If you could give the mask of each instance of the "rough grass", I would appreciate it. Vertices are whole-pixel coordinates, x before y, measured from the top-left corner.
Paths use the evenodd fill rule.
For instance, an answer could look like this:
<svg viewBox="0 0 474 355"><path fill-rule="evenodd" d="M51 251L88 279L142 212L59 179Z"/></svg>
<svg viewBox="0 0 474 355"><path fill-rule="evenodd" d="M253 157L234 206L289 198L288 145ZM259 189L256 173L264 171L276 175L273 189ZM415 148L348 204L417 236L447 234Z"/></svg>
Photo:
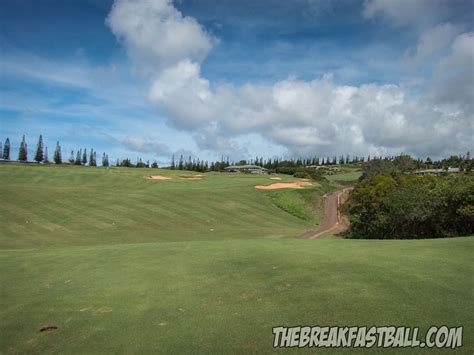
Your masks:
<svg viewBox="0 0 474 355"><path fill-rule="evenodd" d="M303 220L308 221L314 224L318 224L322 216L321 210L319 209L320 199L325 189L323 188L308 188L300 190L286 190L288 189L275 190L268 192L268 195L274 204L286 212Z"/></svg>
<svg viewBox="0 0 474 355"><path fill-rule="evenodd" d="M0 211L0 275L2 307L0 313L0 353L273 353L271 327L281 325L389 325L420 326L423 333L430 325L464 326L464 346L457 352L470 354L474 351L473 298L473 238L391 241L330 239L296 240L292 237L313 226L314 221L294 215L296 210L308 215L307 204L319 189L258 191L254 185L275 183L266 176L207 174L202 181L150 181L143 178L152 171L139 169L89 169L85 168L0 165L2 205ZM49 324L59 328L50 332L39 332L40 327ZM154 170L154 174L177 176L177 172ZM338 349L318 349L318 352L342 352ZM407 349L413 353L421 353L422 349Z"/></svg>

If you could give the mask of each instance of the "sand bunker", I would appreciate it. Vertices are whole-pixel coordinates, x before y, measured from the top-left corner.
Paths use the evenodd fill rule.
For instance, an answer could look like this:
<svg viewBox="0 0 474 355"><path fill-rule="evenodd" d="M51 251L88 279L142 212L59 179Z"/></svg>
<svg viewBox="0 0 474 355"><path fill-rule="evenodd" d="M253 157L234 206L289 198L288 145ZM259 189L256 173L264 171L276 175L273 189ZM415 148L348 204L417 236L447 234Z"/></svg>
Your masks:
<svg viewBox="0 0 474 355"><path fill-rule="evenodd" d="M173 179L171 177L167 177L159 175L154 175L152 176L148 176L147 179L156 180L169 180Z"/></svg>
<svg viewBox="0 0 474 355"><path fill-rule="evenodd" d="M287 188L298 189L302 189L307 186L313 185L309 182L299 181L298 182L288 183L276 183L269 185L258 185L254 187L257 189L266 190L270 190Z"/></svg>
<svg viewBox="0 0 474 355"><path fill-rule="evenodd" d="M176 177L179 179L190 180L202 180L202 174L196 174L198 175L184 176L180 176ZM151 176L147 176L146 179L157 180L171 180L174 178L158 175L153 175Z"/></svg>
<svg viewBox="0 0 474 355"><path fill-rule="evenodd" d="M203 175L201 174L195 174L197 175L187 176L179 176L180 179L191 180L201 180Z"/></svg>
<svg viewBox="0 0 474 355"><path fill-rule="evenodd" d="M272 177L269 179L274 180L282 180L282 178L278 177Z"/></svg>

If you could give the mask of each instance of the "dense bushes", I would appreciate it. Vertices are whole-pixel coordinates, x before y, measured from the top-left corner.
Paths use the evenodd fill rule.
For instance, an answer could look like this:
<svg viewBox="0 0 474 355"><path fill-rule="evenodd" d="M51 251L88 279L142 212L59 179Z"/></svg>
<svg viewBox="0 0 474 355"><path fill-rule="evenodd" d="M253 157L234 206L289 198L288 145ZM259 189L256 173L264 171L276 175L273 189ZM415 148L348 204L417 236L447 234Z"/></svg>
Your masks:
<svg viewBox="0 0 474 355"><path fill-rule="evenodd" d="M376 159L367 162L362 165L362 172L361 180L375 176L379 174L389 174L393 175L413 171L417 166L417 162L408 155L401 155L396 157L392 160L388 160Z"/></svg>
<svg viewBox="0 0 474 355"><path fill-rule="evenodd" d="M284 167L280 167L275 170L276 172L282 174L293 175L293 177L310 179L314 181L320 181L318 182L326 181L328 180L322 175L322 174L319 170L312 168L298 167L286 166L282 166Z"/></svg>
<svg viewBox="0 0 474 355"><path fill-rule="evenodd" d="M429 158L425 161L418 159L414 159L408 155L400 155L395 157L382 159L380 158L369 160L362 164L362 172L361 180L375 176L379 174L388 174L393 175L397 174L410 173L417 169L430 169L434 168L439 169L447 169L451 167L457 167L462 171L471 172L474 168L474 159L470 159L470 153L468 152L466 156L451 156L450 158L441 160L434 162Z"/></svg>
<svg viewBox="0 0 474 355"><path fill-rule="evenodd" d="M400 239L450 236L474 234L474 178L470 176L452 176L446 177L424 176L403 176L378 175L360 182L350 194L348 201L344 204L343 209L349 212L351 224L351 237L358 238Z"/></svg>

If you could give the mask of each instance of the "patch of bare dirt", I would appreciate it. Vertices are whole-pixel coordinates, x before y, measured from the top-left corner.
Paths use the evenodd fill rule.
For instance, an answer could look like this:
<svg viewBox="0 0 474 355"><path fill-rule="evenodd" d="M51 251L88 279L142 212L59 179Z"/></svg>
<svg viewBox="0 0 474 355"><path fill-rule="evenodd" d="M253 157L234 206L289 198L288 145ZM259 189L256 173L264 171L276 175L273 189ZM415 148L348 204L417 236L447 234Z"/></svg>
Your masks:
<svg viewBox="0 0 474 355"><path fill-rule="evenodd" d="M322 235L328 232L333 231L341 232L348 228L349 222L347 218L341 215L339 210L339 206L347 199L348 193L352 189L348 188L337 192L332 193L324 197L324 208L323 206L324 215L322 220L317 229L306 232L300 237L304 238L313 239Z"/></svg>
<svg viewBox="0 0 474 355"><path fill-rule="evenodd" d="M45 325L40 328L40 332L56 330L58 329L58 327L53 325Z"/></svg>
<svg viewBox="0 0 474 355"><path fill-rule="evenodd" d="M272 177L269 179L274 180L282 180L282 178L278 177Z"/></svg>

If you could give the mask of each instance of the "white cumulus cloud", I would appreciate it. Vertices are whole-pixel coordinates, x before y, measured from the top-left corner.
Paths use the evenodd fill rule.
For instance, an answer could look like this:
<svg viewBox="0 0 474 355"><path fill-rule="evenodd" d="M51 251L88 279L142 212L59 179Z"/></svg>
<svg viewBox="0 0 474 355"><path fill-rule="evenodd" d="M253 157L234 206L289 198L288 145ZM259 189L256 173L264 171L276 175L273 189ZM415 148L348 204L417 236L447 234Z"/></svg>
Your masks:
<svg viewBox="0 0 474 355"><path fill-rule="evenodd" d="M184 16L172 5L171 0L118 0L114 4L106 22L115 34L124 44L127 49L128 53L140 70L148 74L155 74L162 69L179 61L184 58L188 58L193 61L199 62L204 59L215 41L197 22L194 18Z"/></svg>
<svg viewBox="0 0 474 355"><path fill-rule="evenodd" d="M110 28L124 44L135 66L149 75L149 98L152 105L166 116L172 126L192 132L200 149L244 151L234 140L241 135L257 134L270 142L287 148L291 154L326 155L350 153L359 154L390 152L394 153L403 152L421 155L438 155L465 151L473 147L472 107L459 104L472 98L472 93L457 95L434 88L448 82L452 89L461 80L463 89L472 89L472 34L457 35L457 30L449 24L436 27L422 38L413 55L414 60L421 60L446 45L449 53L442 57L433 78L422 95L413 98L402 85L365 84L358 86L336 85L330 74L308 81L292 78L265 85L250 83L238 86L231 84L212 83L201 75L201 64L216 40L193 19L182 15L168 0L116 0L108 19ZM369 18L382 11L397 20L401 7L405 11L412 11L413 6L426 6L426 1L400 1L396 10L390 1L367 1L365 13ZM456 76L456 70L461 70L464 77Z"/></svg>
<svg viewBox="0 0 474 355"><path fill-rule="evenodd" d="M438 52L443 50L450 45L454 37L460 33L460 29L456 26L450 23L444 23L429 29L421 34L416 49L411 53L407 53L406 59L408 63L417 66L424 64L426 60Z"/></svg>

